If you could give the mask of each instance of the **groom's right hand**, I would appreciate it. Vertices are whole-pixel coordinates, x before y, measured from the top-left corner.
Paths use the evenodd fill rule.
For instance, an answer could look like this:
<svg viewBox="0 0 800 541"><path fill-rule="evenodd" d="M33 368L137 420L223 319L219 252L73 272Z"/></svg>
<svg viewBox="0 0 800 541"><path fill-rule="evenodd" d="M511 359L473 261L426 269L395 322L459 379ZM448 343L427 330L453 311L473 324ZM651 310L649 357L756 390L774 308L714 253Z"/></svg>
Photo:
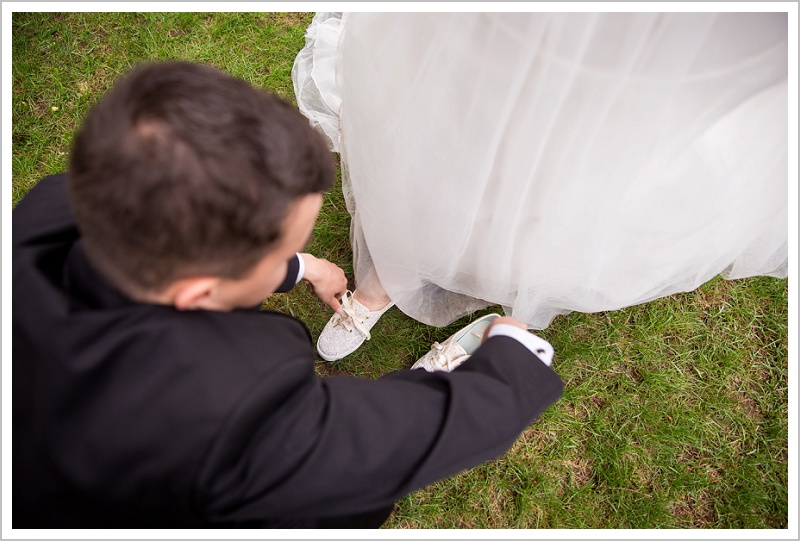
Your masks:
<svg viewBox="0 0 800 541"><path fill-rule="evenodd" d="M306 253L302 253L305 269L303 273L303 280L306 280L311 286L314 292L320 299L331 307L337 313L341 312L341 304L339 300L347 289L347 279L343 270L333 263L327 260L314 257L313 255Z"/></svg>

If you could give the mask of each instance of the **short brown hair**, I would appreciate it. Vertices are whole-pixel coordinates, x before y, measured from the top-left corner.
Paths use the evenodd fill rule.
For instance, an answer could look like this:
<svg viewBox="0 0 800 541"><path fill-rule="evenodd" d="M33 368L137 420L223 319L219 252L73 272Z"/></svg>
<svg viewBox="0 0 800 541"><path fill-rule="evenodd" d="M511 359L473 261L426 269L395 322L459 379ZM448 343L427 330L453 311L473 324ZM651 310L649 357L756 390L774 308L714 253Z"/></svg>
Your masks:
<svg viewBox="0 0 800 541"><path fill-rule="evenodd" d="M324 140L299 112L279 98L206 65L183 62L165 62L141 66L126 76L92 109L74 141L69 168L70 197L88 258L102 275L118 288L132 296L160 290L175 280L194 275L211 275L236 279L247 273L278 240L289 205L301 195L326 191L334 181L334 163Z"/></svg>

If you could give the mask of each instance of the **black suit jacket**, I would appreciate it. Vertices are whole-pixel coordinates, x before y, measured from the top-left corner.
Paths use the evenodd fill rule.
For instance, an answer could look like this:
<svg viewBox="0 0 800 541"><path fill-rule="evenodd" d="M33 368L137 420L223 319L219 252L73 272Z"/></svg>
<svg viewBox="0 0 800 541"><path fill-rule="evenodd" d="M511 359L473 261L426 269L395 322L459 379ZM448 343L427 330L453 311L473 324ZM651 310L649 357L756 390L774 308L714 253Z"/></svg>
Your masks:
<svg viewBox="0 0 800 541"><path fill-rule="evenodd" d="M503 454L525 428L561 395L562 382L554 372L514 339L494 336L453 373L402 370L376 380L347 377L320 378L314 374L315 353L308 330L300 321L279 313L254 310L180 312L168 306L134 303L102 281L86 260L68 202L64 174L41 180L13 210L13 527L197 527L246 521L350 515L389 506L413 490ZM291 285L298 274L295 266L284 283Z"/></svg>

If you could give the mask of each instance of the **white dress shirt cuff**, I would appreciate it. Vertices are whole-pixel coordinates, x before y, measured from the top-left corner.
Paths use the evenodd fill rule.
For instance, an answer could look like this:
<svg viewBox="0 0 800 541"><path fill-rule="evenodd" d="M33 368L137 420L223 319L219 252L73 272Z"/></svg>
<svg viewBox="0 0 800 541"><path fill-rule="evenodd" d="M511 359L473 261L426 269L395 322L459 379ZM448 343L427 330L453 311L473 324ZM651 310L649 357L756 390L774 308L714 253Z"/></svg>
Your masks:
<svg viewBox="0 0 800 541"><path fill-rule="evenodd" d="M551 365L554 354L554 350L551 344L545 340L528 331L522 329L513 325L505 324L497 324L489 330L488 337L496 336L500 335L509 337L516 340L526 347L548 366Z"/></svg>
<svg viewBox="0 0 800 541"><path fill-rule="evenodd" d="M300 253L296 253L296 255L299 261L298 274L295 283L295 285L299 283L303 277L304 276L305 266L304 260L301 254Z"/></svg>

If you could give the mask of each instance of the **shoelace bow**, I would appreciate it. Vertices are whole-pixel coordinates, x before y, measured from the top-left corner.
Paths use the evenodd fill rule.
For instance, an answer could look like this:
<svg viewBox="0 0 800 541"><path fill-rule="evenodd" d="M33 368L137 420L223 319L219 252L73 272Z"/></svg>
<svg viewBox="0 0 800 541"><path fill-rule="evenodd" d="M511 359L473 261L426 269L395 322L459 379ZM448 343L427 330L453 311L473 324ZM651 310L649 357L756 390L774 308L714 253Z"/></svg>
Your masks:
<svg viewBox="0 0 800 541"><path fill-rule="evenodd" d="M371 336L369 331L364 327L365 323L358 315L356 311L352 294L349 289L342 298L341 302L342 308L342 312L338 314L338 320L334 323L340 325L349 331L357 330L363 334L366 338L366 340L370 340Z"/></svg>
<svg viewBox="0 0 800 541"><path fill-rule="evenodd" d="M448 371L452 370L450 365L453 360L449 355L455 340L447 342L444 346L437 342L433 343L431 352L435 352L434 358L434 362L440 366L445 367Z"/></svg>
<svg viewBox="0 0 800 541"><path fill-rule="evenodd" d="M444 346L438 342L434 342L432 346L431 352L435 352L434 362L440 366L445 367L449 371L452 369L451 364L455 359L453 355L449 355L453 346L457 342L454 340L449 340ZM482 336L472 331L471 334L480 338Z"/></svg>

